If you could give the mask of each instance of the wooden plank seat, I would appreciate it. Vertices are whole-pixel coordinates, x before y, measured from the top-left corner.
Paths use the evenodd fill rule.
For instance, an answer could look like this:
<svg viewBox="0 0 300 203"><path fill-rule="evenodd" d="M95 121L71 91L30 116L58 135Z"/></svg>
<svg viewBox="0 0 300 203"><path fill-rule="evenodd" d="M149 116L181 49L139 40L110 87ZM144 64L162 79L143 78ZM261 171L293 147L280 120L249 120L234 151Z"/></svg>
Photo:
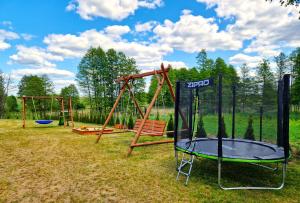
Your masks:
<svg viewBox="0 0 300 203"><path fill-rule="evenodd" d="M151 120L146 120L146 121L142 129L141 135L157 136L163 136L165 130L166 124L166 122L165 121ZM136 132L137 132L142 122L142 119L137 119L134 126L133 130L131 131Z"/></svg>

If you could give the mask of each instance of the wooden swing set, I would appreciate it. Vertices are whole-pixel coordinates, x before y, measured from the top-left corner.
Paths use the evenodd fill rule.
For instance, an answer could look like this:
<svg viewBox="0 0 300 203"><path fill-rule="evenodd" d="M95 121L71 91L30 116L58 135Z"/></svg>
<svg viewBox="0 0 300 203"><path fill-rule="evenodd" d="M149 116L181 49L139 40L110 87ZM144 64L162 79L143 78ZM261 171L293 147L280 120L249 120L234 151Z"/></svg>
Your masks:
<svg viewBox="0 0 300 203"><path fill-rule="evenodd" d="M42 100L43 99L51 99L51 112L50 116L51 118L52 112L52 110L53 100L56 99L60 105L60 110L62 113L64 123L64 127L66 127L66 122L64 104L64 98L60 96L22 96L22 119L23 123L22 127L25 128L26 126L26 102L29 98L32 101L35 112L35 116L37 117L36 107L35 106L34 99ZM74 126L73 114L72 109L72 101L71 97L69 97L68 102L68 113L71 120L72 126L73 128ZM49 124L53 122L53 120L49 119L51 120L36 120L35 122L38 124Z"/></svg>
<svg viewBox="0 0 300 203"><path fill-rule="evenodd" d="M135 132L135 136L131 143L129 147L128 153L128 157L132 152L135 147L139 147L151 145L169 143L173 143L175 140L166 140L154 141L150 142L138 143L138 141L141 135L158 136L163 136L166 124L166 122L162 121L158 121L148 120L149 116L154 105L162 89L164 84L166 83L170 92L172 98L175 103L175 95L169 78L168 73L170 69L170 64L166 69L162 63L161 65L161 69L148 72L120 77L116 80L118 83L122 83L120 91L118 96L101 130L98 135L97 140L96 138L96 143L98 143L104 133L107 126L115 111L122 96L127 89L131 98L141 117L142 118L137 120L134 126L133 132ZM139 78L143 78L148 76L157 75L158 85L154 95L144 115L135 97L131 87L130 82L134 80Z"/></svg>

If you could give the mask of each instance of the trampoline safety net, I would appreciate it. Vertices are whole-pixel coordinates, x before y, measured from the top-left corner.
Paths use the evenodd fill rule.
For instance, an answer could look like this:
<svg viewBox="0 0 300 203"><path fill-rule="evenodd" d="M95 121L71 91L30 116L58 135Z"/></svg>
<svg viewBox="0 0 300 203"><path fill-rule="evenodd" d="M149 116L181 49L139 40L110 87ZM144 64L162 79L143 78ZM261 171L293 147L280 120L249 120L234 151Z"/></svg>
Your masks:
<svg viewBox="0 0 300 203"><path fill-rule="evenodd" d="M222 160L245 162L274 162L286 160L289 156L289 104L290 76L286 75L278 82L263 84L252 83L251 88L244 86L219 75L216 79L211 78L199 81L185 82L179 80L176 84L175 123L175 150L177 150L207 158L217 159L222 157Z"/></svg>

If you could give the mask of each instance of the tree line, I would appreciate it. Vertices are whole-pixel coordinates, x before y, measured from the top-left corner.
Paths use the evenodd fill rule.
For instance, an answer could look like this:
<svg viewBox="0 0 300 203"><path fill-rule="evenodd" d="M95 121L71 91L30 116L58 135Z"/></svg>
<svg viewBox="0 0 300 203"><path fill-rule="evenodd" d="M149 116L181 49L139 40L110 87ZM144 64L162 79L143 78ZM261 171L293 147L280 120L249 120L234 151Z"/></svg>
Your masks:
<svg viewBox="0 0 300 203"><path fill-rule="evenodd" d="M300 97L300 48L297 48L288 55L281 53L273 59L276 64L276 70L271 70L270 61L263 58L256 68L252 69L246 64L241 65L239 75L233 66L226 63L223 58L210 59L204 49L197 54L196 61L197 66L190 68L170 69L169 76L174 87L177 80L195 81L207 78L213 78L216 80L219 74L224 75L223 84L229 87L233 84L238 84L240 91L240 102L241 106L248 106L253 100L267 106L275 102L276 94L276 81L280 79L285 73L291 73L293 79L292 84L292 104L296 107L292 109L299 111ZM110 49L105 51L100 47L95 48L90 48L81 60L78 66L78 72L76 76L76 80L80 89L83 94L81 98L75 85L71 85L62 89L60 93L66 100L71 95L74 109L81 109L88 108L89 112L87 117L106 117L110 110L120 90L120 84L116 82L116 78L124 75L135 74L140 72L134 59L126 56L124 53ZM54 95L54 87L53 83L47 76L25 75L20 81L18 85L18 96L28 95L33 96ZM145 89L145 79L140 79L133 81L130 85L133 87L134 93L141 105L146 107L154 95L157 84L156 76L153 76L150 81L150 85L148 90ZM0 74L0 117L4 118L5 112L18 112L19 108L16 96L7 96L7 83L4 74ZM116 117L119 117L119 113L126 111L128 116L134 113L134 106L129 96L128 92L126 92L117 109L117 113ZM173 107L173 101L167 86L164 86L157 102L157 106ZM45 112L50 110L51 101L35 101L36 109L41 117L47 116ZM34 110L32 102L28 101L28 109L33 112ZM52 109L58 110L59 104L54 101Z"/></svg>

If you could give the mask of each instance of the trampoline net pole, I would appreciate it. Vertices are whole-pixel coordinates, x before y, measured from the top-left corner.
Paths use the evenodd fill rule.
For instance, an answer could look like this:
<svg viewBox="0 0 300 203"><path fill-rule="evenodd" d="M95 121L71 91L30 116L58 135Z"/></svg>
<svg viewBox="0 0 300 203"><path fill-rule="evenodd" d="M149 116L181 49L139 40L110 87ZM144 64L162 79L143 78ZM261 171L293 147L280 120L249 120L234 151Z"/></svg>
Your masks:
<svg viewBox="0 0 300 203"><path fill-rule="evenodd" d="M283 139L284 151L285 159L287 160L289 157L289 147L290 149L289 142L289 109L290 91L290 75L286 74L283 78L283 86L284 84L283 91Z"/></svg>
<svg viewBox="0 0 300 203"><path fill-rule="evenodd" d="M220 73L219 77L218 86L218 157L221 158L222 156L222 76Z"/></svg>

